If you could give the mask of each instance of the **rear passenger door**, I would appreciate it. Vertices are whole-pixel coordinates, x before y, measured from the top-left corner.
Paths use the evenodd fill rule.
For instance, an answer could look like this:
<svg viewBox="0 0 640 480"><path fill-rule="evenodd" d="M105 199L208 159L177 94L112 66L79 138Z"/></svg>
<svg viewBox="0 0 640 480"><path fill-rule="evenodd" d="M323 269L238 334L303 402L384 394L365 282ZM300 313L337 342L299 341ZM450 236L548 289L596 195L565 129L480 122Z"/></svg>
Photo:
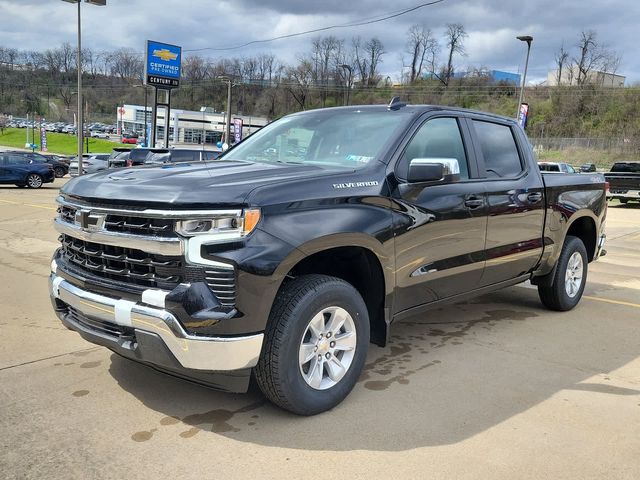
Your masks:
<svg viewBox="0 0 640 480"><path fill-rule="evenodd" d="M544 188L539 170L533 159L524 157L530 153L519 146L528 140L520 128L509 122L493 118L477 117L469 120L470 127L474 140L480 175L485 177L484 183L487 196L488 216L485 252L486 262L481 282L483 286L509 280L527 273L536 266L542 253L545 206Z"/></svg>

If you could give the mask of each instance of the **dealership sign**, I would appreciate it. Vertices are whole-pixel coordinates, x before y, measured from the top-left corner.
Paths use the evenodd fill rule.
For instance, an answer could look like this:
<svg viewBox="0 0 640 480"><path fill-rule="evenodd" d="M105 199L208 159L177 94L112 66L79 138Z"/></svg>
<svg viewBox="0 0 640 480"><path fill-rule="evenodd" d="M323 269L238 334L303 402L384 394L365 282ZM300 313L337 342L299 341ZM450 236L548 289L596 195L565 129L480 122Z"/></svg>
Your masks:
<svg viewBox="0 0 640 480"><path fill-rule="evenodd" d="M181 71L181 47L154 41L148 40L146 45L145 64L145 84L163 88L174 88L179 86Z"/></svg>

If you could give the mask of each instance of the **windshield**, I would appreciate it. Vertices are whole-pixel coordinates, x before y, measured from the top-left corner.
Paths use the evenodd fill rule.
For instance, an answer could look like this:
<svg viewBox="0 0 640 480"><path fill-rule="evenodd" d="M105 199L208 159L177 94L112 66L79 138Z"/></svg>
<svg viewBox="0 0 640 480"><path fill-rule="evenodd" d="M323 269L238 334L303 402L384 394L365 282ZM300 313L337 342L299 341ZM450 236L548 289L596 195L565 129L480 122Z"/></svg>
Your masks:
<svg viewBox="0 0 640 480"><path fill-rule="evenodd" d="M358 110L328 109L285 117L265 127L248 138L224 156L222 160L244 160L267 163L286 163L353 168L362 167L375 159L394 136L396 130L404 126L413 113L409 111L398 111L380 110L376 111Z"/></svg>

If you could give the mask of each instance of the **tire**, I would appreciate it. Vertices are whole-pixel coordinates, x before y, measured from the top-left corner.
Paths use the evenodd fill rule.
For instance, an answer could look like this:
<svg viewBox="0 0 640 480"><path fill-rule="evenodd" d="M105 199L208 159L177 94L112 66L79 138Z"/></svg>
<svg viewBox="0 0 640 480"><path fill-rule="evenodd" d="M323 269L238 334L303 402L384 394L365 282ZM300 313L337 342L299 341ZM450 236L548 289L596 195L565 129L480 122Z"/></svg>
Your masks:
<svg viewBox="0 0 640 480"><path fill-rule="evenodd" d="M538 291L540 299L547 308L557 311L567 311L573 309L579 302L582 296L586 283L588 268L588 261L586 249L583 242L579 238L572 236L567 236L560 255L557 266L551 286L539 286Z"/></svg>
<svg viewBox="0 0 640 480"><path fill-rule="evenodd" d="M29 188L36 189L40 188L43 184L43 180L41 176L33 173L28 175L26 179L26 183Z"/></svg>
<svg viewBox="0 0 640 480"><path fill-rule="evenodd" d="M338 278L317 274L301 276L285 284L278 294L271 311L260 358L254 372L258 386L270 401L282 408L299 415L314 415L330 409L338 404L349 394L359 377L365 362L370 333L370 328L367 308L361 296L353 286ZM338 320L340 327L336 329L332 322ZM314 328L323 330L321 336Z"/></svg>
<svg viewBox="0 0 640 480"><path fill-rule="evenodd" d="M66 173L64 168L60 167L56 167L55 169L54 167L54 173L56 178L60 178L64 177Z"/></svg>

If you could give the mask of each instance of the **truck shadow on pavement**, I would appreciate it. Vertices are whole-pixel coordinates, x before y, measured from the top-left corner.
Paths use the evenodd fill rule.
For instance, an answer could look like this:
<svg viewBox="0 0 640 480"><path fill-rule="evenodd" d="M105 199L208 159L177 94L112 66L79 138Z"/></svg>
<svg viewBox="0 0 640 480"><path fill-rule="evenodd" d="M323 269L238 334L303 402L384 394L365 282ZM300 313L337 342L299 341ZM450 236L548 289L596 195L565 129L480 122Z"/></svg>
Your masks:
<svg viewBox="0 0 640 480"><path fill-rule="evenodd" d="M155 424L133 425L127 436L134 442L153 441L155 436L174 436L181 441L214 441L218 434L238 441L278 447L342 451L357 450L400 451L426 446L457 443L492 427L565 390L570 390L635 397L640 391L608 384L608 373L636 358L639 333L599 314L613 306L585 300L573 312L557 313L543 309L534 289L514 287L472 301L432 311L410 321L394 324L391 342L385 349L371 346L365 369L354 390L341 405L316 417L299 417L274 407L256 390L246 394L225 394L165 375L115 355L111 357L110 373L120 386L135 396L147 407L164 415ZM591 283L588 290L594 292L605 286Z"/></svg>

